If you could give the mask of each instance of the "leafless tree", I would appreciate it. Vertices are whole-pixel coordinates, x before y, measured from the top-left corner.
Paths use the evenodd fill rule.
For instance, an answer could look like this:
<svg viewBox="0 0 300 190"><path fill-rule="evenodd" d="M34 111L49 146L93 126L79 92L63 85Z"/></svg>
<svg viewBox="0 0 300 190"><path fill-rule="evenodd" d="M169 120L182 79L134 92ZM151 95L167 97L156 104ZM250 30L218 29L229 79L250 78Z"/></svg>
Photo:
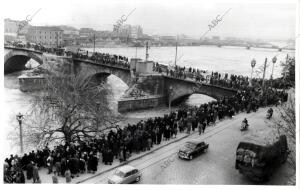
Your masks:
<svg viewBox="0 0 300 190"><path fill-rule="evenodd" d="M24 140L26 140L37 145L44 146L52 142L63 142L67 143L89 139L101 134L106 129L115 127L116 123L123 119L120 115L115 114L110 107L107 97L111 92L109 88L104 84L98 84L90 78L84 76L61 72L54 72L45 77L44 87L42 91L34 96L31 102L31 108L24 121Z"/></svg>
<svg viewBox="0 0 300 190"><path fill-rule="evenodd" d="M287 102L283 104L276 108L275 112L279 115L278 116L273 118L271 122L271 125L275 130L278 136L282 135L286 135L288 141L288 145L290 152L288 159L289 168L291 169L291 173L288 177L290 178L290 183L295 183L296 161L296 126L295 103L294 90L290 90L289 97Z"/></svg>

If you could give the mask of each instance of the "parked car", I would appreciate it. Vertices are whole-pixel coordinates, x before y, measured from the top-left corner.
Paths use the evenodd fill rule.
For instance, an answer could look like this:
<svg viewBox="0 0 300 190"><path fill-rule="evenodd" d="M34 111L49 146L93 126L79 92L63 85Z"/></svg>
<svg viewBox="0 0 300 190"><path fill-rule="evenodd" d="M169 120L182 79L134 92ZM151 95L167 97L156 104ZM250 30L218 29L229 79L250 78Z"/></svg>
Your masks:
<svg viewBox="0 0 300 190"><path fill-rule="evenodd" d="M141 178L141 172L137 169L132 166L128 165L125 165L117 169L114 173L114 175L108 178L108 183L111 184L127 184L135 182L139 182Z"/></svg>
<svg viewBox="0 0 300 190"><path fill-rule="evenodd" d="M209 146L209 145L202 141L198 141L194 140L193 141L189 141L185 143L184 147L180 148L178 152L178 154L179 158L192 160L195 156L199 155L199 153L204 152L206 152Z"/></svg>

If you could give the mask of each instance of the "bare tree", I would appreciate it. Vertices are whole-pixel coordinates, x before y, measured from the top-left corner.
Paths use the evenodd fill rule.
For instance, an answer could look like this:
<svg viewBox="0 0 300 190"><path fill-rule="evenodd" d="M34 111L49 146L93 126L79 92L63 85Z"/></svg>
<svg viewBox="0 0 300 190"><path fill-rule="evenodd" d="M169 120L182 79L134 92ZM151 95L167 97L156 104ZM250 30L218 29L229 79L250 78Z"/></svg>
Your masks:
<svg viewBox="0 0 300 190"><path fill-rule="evenodd" d="M111 93L109 88L103 84L98 84L89 78L87 80L84 76L61 72L59 73L55 72L45 78L44 87L42 91L35 95L31 103L31 108L23 124L28 126L24 128L24 138L41 146L46 145L51 142L63 142L68 143L87 139L95 137L108 128L113 128L116 123L123 119L121 116L114 113L110 107L107 97Z"/></svg>
<svg viewBox="0 0 300 190"><path fill-rule="evenodd" d="M278 136L282 135L286 135L290 152L288 159L289 168L291 169L291 174L288 176L290 180L290 183L295 183L296 161L296 126L295 103L294 90L290 90L288 101L284 104L283 104L276 108L276 112L278 115L278 117L273 117L275 118L271 121L272 125L271 125L275 130Z"/></svg>

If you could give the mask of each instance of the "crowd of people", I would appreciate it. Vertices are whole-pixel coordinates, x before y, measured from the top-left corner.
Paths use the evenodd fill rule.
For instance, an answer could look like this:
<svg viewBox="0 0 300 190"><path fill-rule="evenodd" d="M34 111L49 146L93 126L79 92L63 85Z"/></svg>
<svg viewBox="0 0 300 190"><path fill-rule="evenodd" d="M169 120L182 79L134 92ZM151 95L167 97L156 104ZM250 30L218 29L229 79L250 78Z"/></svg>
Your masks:
<svg viewBox="0 0 300 190"><path fill-rule="evenodd" d="M126 69L130 69L130 65L127 57L118 55L111 55L107 53L101 53L99 52L91 53L87 51L82 51L78 50L77 53L71 52L67 52L66 56L71 56L74 58L87 59L97 62L95 63L107 64L113 66L121 67ZM91 54L89 57L89 53Z"/></svg>
<svg viewBox="0 0 300 190"><path fill-rule="evenodd" d="M167 66L156 63L154 63L153 67L153 71L164 74L168 76L181 79L185 79L192 80L196 82L203 83L235 89L239 90L246 89L251 86L258 87L262 86L263 79L257 78L252 78L252 80L247 76L230 74L226 73L212 72L210 74L205 70L196 69L191 67L185 68L187 67L181 67L177 65L172 69ZM276 79L272 80L265 80L266 86L271 86L274 88L286 89L292 86L291 84L287 84L287 81L283 81L280 79Z"/></svg>
<svg viewBox="0 0 300 190"><path fill-rule="evenodd" d="M156 61L153 66L153 71L166 74L168 76L175 77L173 78L185 79L189 78L200 82L205 80L205 79L203 74L208 72L207 71L193 68L191 67L186 68L185 66L183 67L181 67L177 65L173 66L175 67L171 69L170 68L164 65L158 64Z"/></svg>
<svg viewBox="0 0 300 190"><path fill-rule="evenodd" d="M82 173L88 172L93 173L102 168L98 166L101 159L102 164L111 165L117 158L121 162L126 161L132 154L146 151L151 149L154 145L158 145L163 141L167 141L172 138L176 138L177 133L189 133L198 129L199 134L205 132L205 128L210 125L214 125L217 120L222 120L226 118L230 118L237 113L245 111L248 113L252 111L256 111L261 106L275 105L287 101L288 95L285 91L278 91L271 88L267 89L262 95L261 91L253 88L246 88L245 90L239 91L232 97L225 97L218 100L203 104L198 107L180 107L179 109L161 117L150 118L144 121L143 120L135 124L129 124L122 128L116 125L116 130L110 130L108 134L103 134L100 138L96 138L86 142L85 141L68 144L60 145L51 150L47 147L41 150L37 150L21 156L13 155L5 159L4 170L4 183L25 183L25 177L24 172L25 170L27 180L33 179L33 182L37 183L41 182L39 175L39 168L43 167L48 168L48 173L52 175L53 182L57 183L57 176L64 176L67 183Z"/></svg>

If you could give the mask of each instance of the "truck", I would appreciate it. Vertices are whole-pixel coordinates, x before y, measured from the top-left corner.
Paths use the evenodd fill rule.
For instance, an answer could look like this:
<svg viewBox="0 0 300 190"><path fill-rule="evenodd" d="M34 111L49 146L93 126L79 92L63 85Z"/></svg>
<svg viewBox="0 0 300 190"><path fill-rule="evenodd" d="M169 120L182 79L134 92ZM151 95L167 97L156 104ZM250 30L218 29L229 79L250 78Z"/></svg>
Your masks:
<svg viewBox="0 0 300 190"><path fill-rule="evenodd" d="M268 145L261 145L248 142L240 142L237 148L236 153L236 158L235 167L240 173L244 175L248 178L253 181L261 182L268 181L278 166L286 162L289 152L286 135L281 135L277 141L272 144Z"/></svg>

